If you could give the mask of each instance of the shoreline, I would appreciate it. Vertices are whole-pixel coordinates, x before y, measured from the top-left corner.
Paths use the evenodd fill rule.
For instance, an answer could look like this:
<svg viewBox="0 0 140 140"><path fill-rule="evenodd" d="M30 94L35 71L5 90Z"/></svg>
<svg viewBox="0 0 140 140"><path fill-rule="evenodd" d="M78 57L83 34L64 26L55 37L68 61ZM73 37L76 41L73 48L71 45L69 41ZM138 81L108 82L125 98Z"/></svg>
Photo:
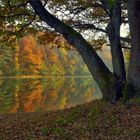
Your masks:
<svg viewBox="0 0 140 140"><path fill-rule="evenodd" d="M58 78L64 77L67 78L75 77L78 78L92 78L92 76L90 75L58 75L60 76L54 75L47 76L37 75L22 75L18 76L0 76L0 79L36 79L40 78L38 79L43 78L55 78L53 77Z"/></svg>

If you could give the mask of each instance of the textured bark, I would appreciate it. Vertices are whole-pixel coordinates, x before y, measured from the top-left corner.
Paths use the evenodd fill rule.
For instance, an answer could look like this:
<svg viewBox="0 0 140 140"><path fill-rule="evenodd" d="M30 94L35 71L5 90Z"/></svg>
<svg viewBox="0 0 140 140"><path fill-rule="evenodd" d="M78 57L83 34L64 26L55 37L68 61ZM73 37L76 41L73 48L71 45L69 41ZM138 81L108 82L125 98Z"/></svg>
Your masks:
<svg viewBox="0 0 140 140"><path fill-rule="evenodd" d="M140 1L138 0L128 0L128 13L130 29L131 37L131 47L130 62L128 72L128 83L132 85L130 86L133 86L134 90L133 91L134 91L140 95ZM130 93L127 94L133 94L132 92ZM131 96L133 95L129 95L127 96Z"/></svg>
<svg viewBox="0 0 140 140"><path fill-rule="evenodd" d="M105 65L93 48L82 36L82 35L77 32L72 28L58 19L47 11L39 0L29 0L29 2L35 11L38 16L39 14L40 19L45 22L54 29L61 34L62 34L67 41L74 46L81 55L84 61L92 75L95 80L99 86L102 92L104 98L105 97L107 99L115 100L119 98L121 94L121 85L118 79L115 77L114 76Z"/></svg>
<svg viewBox="0 0 140 140"><path fill-rule="evenodd" d="M112 60L113 68L115 76L117 76L118 79L123 82L126 80L126 74L124 62L124 59L121 46L120 38L120 34L121 18L121 5L120 0L116 0L116 1L113 8L111 9L110 10L110 21L107 28L107 32L108 34L111 47Z"/></svg>

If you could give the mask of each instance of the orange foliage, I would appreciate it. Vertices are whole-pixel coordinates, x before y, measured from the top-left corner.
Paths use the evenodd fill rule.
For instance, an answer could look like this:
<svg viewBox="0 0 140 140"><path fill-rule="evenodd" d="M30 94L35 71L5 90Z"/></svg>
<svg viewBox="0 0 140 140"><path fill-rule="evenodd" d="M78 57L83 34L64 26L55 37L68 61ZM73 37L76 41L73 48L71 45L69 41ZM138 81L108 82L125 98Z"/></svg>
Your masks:
<svg viewBox="0 0 140 140"><path fill-rule="evenodd" d="M37 45L33 37L32 36L29 36L25 37L21 39L19 45L20 43L19 54L19 61L21 68L22 71L24 71L23 74L25 71L25 75L27 72L27 74L31 72L34 74L38 74L40 69L42 68L43 59L43 55L40 48Z"/></svg>
<svg viewBox="0 0 140 140"><path fill-rule="evenodd" d="M49 90L49 92L48 97L52 99L54 99L58 98L58 93L57 89L51 89L53 90Z"/></svg>
<svg viewBox="0 0 140 140"><path fill-rule="evenodd" d="M39 107L41 103L43 98L42 91L42 86L41 85L37 85L35 90L33 90L28 94L29 93L25 93L29 95L25 97L25 101L23 107L24 105L24 111L27 112L34 112L35 111L37 107Z"/></svg>

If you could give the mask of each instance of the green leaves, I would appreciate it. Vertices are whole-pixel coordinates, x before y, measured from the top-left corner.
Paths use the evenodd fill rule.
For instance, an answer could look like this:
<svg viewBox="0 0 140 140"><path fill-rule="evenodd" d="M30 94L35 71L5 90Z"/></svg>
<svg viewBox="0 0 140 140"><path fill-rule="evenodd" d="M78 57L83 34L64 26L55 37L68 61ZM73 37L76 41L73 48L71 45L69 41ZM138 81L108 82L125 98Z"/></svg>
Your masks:
<svg viewBox="0 0 140 140"><path fill-rule="evenodd" d="M112 5L115 1L116 0L107 0L110 5Z"/></svg>
<svg viewBox="0 0 140 140"><path fill-rule="evenodd" d="M108 3L111 9L113 8L115 4L115 0L107 0Z"/></svg>

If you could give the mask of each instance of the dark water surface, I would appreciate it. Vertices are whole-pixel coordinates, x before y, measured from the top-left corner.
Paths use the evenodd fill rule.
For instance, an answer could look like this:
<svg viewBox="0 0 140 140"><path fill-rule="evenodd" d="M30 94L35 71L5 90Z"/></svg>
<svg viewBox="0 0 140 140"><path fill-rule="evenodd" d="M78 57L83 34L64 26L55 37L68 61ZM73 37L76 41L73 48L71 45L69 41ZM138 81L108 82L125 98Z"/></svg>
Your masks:
<svg viewBox="0 0 140 140"><path fill-rule="evenodd" d="M21 79L17 78L7 79L0 79L0 113L6 113L25 112L29 112L48 111L53 111L72 107L77 105L82 104L98 99L102 97L101 93L97 85L92 78L93 77L87 76L76 76L72 77L62 77L30 78L26 78Z"/></svg>

